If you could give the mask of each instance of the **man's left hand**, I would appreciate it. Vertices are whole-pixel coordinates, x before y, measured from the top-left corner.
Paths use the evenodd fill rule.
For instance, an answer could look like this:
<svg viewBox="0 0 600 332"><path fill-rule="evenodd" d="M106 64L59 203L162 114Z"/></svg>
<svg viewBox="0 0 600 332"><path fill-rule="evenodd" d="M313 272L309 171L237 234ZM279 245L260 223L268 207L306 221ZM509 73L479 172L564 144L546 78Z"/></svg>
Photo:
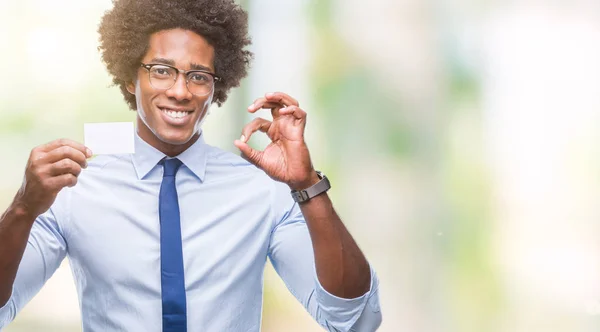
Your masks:
<svg viewBox="0 0 600 332"><path fill-rule="evenodd" d="M263 97L256 99L252 105L248 107L248 112L254 113L260 109L271 109L273 120L271 121L261 118L256 118L243 128L241 138L234 141L235 146L239 148L245 158L262 170L274 180L286 183L291 189L300 190L308 188L319 180L311 162L309 151L304 139L304 133L307 113L300 108L298 101L284 93L283 92L268 93ZM266 133L271 142L263 151L253 149L247 143L252 134L259 130Z"/></svg>

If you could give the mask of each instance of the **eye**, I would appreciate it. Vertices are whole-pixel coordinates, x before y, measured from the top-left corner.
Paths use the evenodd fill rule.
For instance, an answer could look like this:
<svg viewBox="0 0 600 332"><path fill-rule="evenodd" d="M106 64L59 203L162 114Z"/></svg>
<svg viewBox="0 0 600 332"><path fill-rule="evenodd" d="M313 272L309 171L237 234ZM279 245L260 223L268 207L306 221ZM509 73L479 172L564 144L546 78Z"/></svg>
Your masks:
<svg viewBox="0 0 600 332"><path fill-rule="evenodd" d="M150 72L153 77L160 78L164 78L171 77L173 74L173 69L168 67L162 66L153 66L150 71Z"/></svg>
<svg viewBox="0 0 600 332"><path fill-rule="evenodd" d="M211 82L212 82L212 76L202 72L191 72L188 77L189 81L195 84L207 84Z"/></svg>

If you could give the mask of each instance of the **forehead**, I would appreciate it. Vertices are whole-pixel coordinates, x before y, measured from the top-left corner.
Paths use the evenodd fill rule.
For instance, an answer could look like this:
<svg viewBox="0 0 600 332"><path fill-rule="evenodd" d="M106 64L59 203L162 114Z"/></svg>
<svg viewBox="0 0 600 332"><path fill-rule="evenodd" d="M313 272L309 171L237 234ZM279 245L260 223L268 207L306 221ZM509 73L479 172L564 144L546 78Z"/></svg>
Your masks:
<svg viewBox="0 0 600 332"><path fill-rule="evenodd" d="M158 58L166 59L174 61L176 67L186 70L191 69L191 64L201 65L209 68L214 71L214 48L201 36L192 31L180 29L173 29L169 30L162 30L151 35L149 41L149 47L148 51L144 57L142 62L147 62L153 59Z"/></svg>

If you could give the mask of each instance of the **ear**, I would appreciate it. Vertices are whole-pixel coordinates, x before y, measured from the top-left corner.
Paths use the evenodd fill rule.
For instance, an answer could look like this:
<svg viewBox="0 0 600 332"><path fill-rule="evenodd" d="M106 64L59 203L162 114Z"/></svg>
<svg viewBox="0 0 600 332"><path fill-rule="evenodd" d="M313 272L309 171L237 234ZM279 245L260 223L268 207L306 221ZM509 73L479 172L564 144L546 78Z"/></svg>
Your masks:
<svg viewBox="0 0 600 332"><path fill-rule="evenodd" d="M130 82L126 84L126 87L127 91L133 95L135 95L135 84L132 82Z"/></svg>

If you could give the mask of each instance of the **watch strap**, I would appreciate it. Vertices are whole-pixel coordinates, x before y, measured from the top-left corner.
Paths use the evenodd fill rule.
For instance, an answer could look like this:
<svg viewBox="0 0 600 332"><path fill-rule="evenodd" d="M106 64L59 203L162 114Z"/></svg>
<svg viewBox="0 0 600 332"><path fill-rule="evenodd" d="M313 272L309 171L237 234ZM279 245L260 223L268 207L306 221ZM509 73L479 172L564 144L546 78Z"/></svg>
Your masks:
<svg viewBox="0 0 600 332"><path fill-rule="evenodd" d="M294 190L290 192L295 202L301 203L306 201L330 189L331 185L329 181L325 175L321 172L317 171L320 181L308 188L303 190Z"/></svg>

